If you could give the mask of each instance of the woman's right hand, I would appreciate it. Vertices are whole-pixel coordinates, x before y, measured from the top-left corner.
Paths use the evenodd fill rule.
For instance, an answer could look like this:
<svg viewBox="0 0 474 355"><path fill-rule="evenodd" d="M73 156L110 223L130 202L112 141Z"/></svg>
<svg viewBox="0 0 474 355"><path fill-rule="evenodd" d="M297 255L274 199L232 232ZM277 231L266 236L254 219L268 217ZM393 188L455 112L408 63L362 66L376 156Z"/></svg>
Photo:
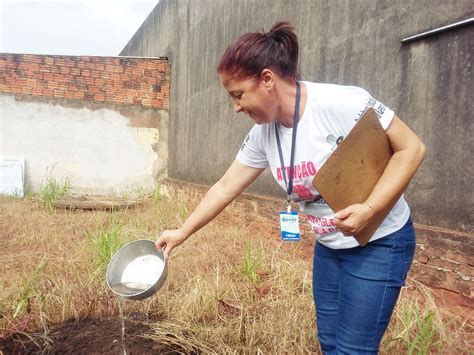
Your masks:
<svg viewBox="0 0 474 355"><path fill-rule="evenodd" d="M180 229L173 230L167 230L163 231L156 241L155 244L157 250L162 250L166 258L168 257L172 249L181 244L187 239L187 235Z"/></svg>

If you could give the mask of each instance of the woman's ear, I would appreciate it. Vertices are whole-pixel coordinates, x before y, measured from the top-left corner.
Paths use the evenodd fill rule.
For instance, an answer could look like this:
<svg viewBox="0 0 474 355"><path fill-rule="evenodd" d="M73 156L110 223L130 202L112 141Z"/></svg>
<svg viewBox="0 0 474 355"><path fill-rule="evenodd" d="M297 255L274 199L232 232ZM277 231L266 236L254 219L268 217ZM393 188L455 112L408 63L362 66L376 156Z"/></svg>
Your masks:
<svg viewBox="0 0 474 355"><path fill-rule="evenodd" d="M269 69L263 69L261 73L260 78L262 81L266 89L270 91L271 90L273 89L274 81L274 73Z"/></svg>

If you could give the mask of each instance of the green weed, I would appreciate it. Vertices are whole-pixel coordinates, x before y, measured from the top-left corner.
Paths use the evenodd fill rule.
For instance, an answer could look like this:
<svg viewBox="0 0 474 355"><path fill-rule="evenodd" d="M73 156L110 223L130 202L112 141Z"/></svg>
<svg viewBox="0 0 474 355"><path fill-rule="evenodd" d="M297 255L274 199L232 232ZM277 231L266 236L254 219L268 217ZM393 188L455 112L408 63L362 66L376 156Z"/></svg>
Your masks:
<svg viewBox="0 0 474 355"><path fill-rule="evenodd" d="M421 310L411 302L402 309L400 315L401 321L406 331L401 335L403 343L406 345L408 354L427 354L436 348L439 337L439 330L434 321L435 314L433 310L429 309Z"/></svg>
<svg viewBox="0 0 474 355"><path fill-rule="evenodd" d="M72 188L70 179L66 177L66 178L62 180L57 180L50 172L47 176L46 180L41 186L39 196L42 206L52 212L56 200L65 196L69 193Z"/></svg>
<svg viewBox="0 0 474 355"><path fill-rule="evenodd" d="M23 284L20 288L19 296L15 304L13 312L13 319L15 319L26 312L29 313L31 312L31 301L35 296L38 292L37 291L38 286L43 274L44 269L47 264L47 260L43 258L31 276L26 279Z"/></svg>
<svg viewBox="0 0 474 355"><path fill-rule="evenodd" d="M99 229L94 232L86 232L90 241L90 244L95 253L96 258L95 265L95 272L102 275L105 271L109 262L114 254L121 246L124 240L122 230L122 226L118 221L116 213L112 212L109 218L109 223L106 229Z"/></svg>
<svg viewBox="0 0 474 355"><path fill-rule="evenodd" d="M167 195L165 194L159 186L157 186L150 194L150 196L154 203L157 203L165 201L168 199Z"/></svg>
<svg viewBox="0 0 474 355"><path fill-rule="evenodd" d="M257 272L262 263L263 259L263 247L261 244L258 249L259 250L254 251L252 245L248 243L243 265L240 271L241 275L250 280L251 282L256 283L260 281L260 277Z"/></svg>

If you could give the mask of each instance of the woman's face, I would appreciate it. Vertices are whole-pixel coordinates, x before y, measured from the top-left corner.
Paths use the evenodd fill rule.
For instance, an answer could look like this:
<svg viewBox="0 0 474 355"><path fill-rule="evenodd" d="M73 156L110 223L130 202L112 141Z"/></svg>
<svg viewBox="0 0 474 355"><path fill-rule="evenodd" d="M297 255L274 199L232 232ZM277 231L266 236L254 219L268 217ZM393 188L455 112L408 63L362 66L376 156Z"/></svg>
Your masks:
<svg viewBox="0 0 474 355"><path fill-rule="evenodd" d="M248 78L240 79L225 73L221 73L220 78L221 82L229 94L235 112L242 112L246 114L258 124L269 123L276 119L277 113L275 101L271 93L268 89L264 78Z"/></svg>

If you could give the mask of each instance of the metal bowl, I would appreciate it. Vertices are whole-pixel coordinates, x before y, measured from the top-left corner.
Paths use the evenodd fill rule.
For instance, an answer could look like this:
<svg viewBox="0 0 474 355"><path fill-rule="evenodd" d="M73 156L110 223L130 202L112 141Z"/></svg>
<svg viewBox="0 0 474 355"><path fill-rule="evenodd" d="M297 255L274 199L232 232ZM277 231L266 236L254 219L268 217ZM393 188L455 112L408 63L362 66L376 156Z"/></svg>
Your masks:
<svg viewBox="0 0 474 355"><path fill-rule="evenodd" d="M157 292L165 282L167 275L167 261L162 251L156 250L154 241L145 239L139 239L131 242L125 245L114 254L108 265L106 275L107 286L116 294L125 298L137 300L143 299L151 296Z"/></svg>

